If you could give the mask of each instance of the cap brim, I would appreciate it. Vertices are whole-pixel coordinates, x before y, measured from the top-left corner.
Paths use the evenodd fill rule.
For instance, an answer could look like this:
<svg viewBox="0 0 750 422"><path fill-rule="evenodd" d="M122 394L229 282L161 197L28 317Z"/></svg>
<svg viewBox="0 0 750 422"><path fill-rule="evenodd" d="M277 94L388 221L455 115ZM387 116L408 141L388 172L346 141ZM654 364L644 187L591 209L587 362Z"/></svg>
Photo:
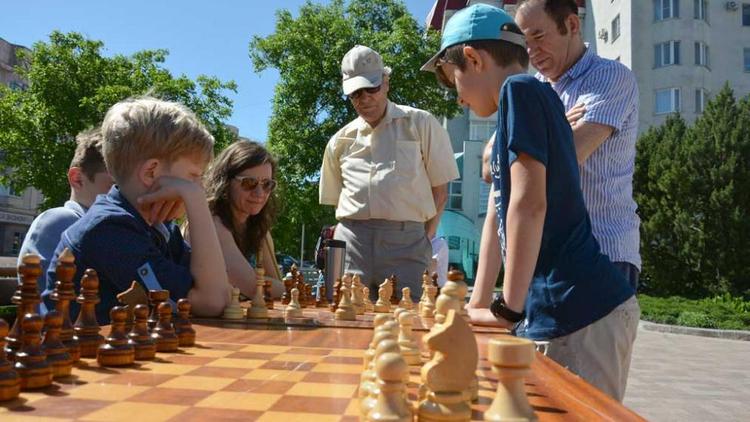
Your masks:
<svg viewBox="0 0 750 422"><path fill-rule="evenodd" d="M343 89L344 95L348 95L360 89L367 88L371 88L379 86L382 84L382 79L383 75L382 71L376 74L364 75L360 75L352 77L343 81Z"/></svg>
<svg viewBox="0 0 750 422"><path fill-rule="evenodd" d="M424 64L420 69L421 71L425 71L435 73L437 68L437 63L443 53L445 49L442 49L437 53Z"/></svg>

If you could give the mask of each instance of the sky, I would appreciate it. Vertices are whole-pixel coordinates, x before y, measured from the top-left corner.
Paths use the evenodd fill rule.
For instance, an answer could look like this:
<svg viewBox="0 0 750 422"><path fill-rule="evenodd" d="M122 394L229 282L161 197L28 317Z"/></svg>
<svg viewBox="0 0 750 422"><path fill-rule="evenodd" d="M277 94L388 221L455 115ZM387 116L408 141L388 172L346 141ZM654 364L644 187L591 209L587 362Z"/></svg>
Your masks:
<svg viewBox="0 0 750 422"><path fill-rule="evenodd" d="M35 42L49 39L48 35L54 30L79 32L92 39L103 41L106 55L128 54L147 49L166 49L170 52L165 65L174 75L184 74L193 79L202 74L215 76L224 81L233 80L239 85L237 94L229 93L234 102L233 116L226 122L239 128L241 136L265 142L274 88L279 74L273 69L255 73L248 55L248 44L253 35L265 36L273 32L275 24L275 11L286 8L296 15L304 0L216 0L212 2L189 0L133 0L129 1L85 0L48 1L34 0L18 1L6 0L0 8L0 37L11 43L30 47ZM417 21L422 25L433 4L433 0L406 0L406 5Z"/></svg>

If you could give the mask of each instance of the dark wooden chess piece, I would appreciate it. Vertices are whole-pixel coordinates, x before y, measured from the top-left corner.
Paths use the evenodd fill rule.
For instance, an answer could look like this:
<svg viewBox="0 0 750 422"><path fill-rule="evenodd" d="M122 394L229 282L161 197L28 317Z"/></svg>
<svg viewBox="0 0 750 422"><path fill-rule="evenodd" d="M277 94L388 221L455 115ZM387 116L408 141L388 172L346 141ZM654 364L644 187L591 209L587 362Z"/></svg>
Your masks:
<svg viewBox="0 0 750 422"><path fill-rule="evenodd" d="M431 277L433 286L436 287L436 297L439 297L440 293L440 289L441 291L438 281L438 276L437 272L433 272Z"/></svg>
<svg viewBox="0 0 750 422"><path fill-rule="evenodd" d="M80 348L78 340L74 330L70 315L70 302L76 299L74 287L72 280L75 274L76 270L74 263L74 257L68 248L65 248L58 257L56 269L56 281L54 290L50 296L50 299L57 302L55 309L62 315L62 323L60 333L60 339L65 346L73 362L79 361L80 357Z"/></svg>
<svg viewBox="0 0 750 422"><path fill-rule="evenodd" d="M18 374L13 368L13 364L6 359L5 347L5 339L8 333L9 329L7 322L0 317L0 402L15 399L20 394L20 379Z"/></svg>
<svg viewBox="0 0 750 422"><path fill-rule="evenodd" d="M325 308L329 306L330 305L327 298L327 294L325 284L321 284L318 289L318 294L319 296L316 302L316 307L319 308Z"/></svg>
<svg viewBox="0 0 750 422"><path fill-rule="evenodd" d="M134 363L135 355L135 350L133 344L129 343L125 327L127 316L127 311L125 307L115 306L110 311L111 327L109 335L106 338L106 343L99 346L97 357L97 361L100 366L126 366Z"/></svg>
<svg viewBox="0 0 750 422"><path fill-rule="evenodd" d="M332 313L336 311L341 298L341 293L342 282L341 278L336 278L336 279L333 285L333 301L330 305Z"/></svg>
<svg viewBox="0 0 750 422"><path fill-rule="evenodd" d="M177 316L174 323L176 334L178 338L178 345L181 347L187 347L194 346L195 342L196 333L190 321L190 316L191 304L188 299L181 299L177 301Z"/></svg>
<svg viewBox="0 0 750 422"><path fill-rule="evenodd" d="M264 282L264 299L267 309L271 310L274 309L274 303L272 295L272 281L269 279L265 279Z"/></svg>
<svg viewBox="0 0 750 422"><path fill-rule="evenodd" d="M158 321L152 332L151 336L155 343L157 352L173 352L178 350L179 341L173 325L171 321L172 315L172 306L167 302L161 302L158 307Z"/></svg>
<svg viewBox="0 0 750 422"><path fill-rule="evenodd" d="M391 282L391 287L392 293L390 299L390 303L397 306L399 305L400 299L398 296L399 292L400 292L398 288L398 280L394 273L388 278Z"/></svg>
<svg viewBox="0 0 750 422"><path fill-rule="evenodd" d="M156 346L149 332L147 319L148 319L149 310L147 305L139 304L134 307L134 324L132 329L128 335L131 344L133 344L135 351L135 360L149 360L154 359L156 352Z"/></svg>
<svg viewBox="0 0 750 422"><path fill-rule="evenodd" d="M148 305L148 296L143 288L138 282L132 281L130 288L116 295L118 302L126 306L127 314L125 329L127 332L131 332L134 322L134 309L136 305L141 304Z"/></svg>
<svg viewBox="0 0 750 422"><path fill-rule="evenodd" d="M16 361L14 367L20 378L21 390L29 390L41 388L51 385L53 378L52 370L41 347L41 331L43 323L42 319L39 315L31 313L26 313L21 320L22 328L22 343L20 348L16 353Z"/></svg>
<svg viewBox="0 0 750 422"><path fill-rule="evenodd" d="M104 341L103 336L99 334L100 330L95 311L95 307L100 301L98 296L99 280L96 271L92 269L87 269L84 274L81 280L81 288L80 293L76 300L80 305L80 311L77 319L74 325L74 330L78 338L81 356L95 358L99 347Z"/></svg>
<svg viewBox="0 0 750 422"><path fill-rule="evenodd" d="M148 326L150 330L153 330L159 319L158 313L158 309L159 305L169 299L169 291L165 290L149 290L149 299L150 303L151 311L150 315L148 319Z"/></svg>
<svg viewBox="0 0 750 422"><path fill-rule="evenodd" d="M60 378L70 376L72 370L73 362L72 358L66 347L62 342L60 338L60 334L63 322L63 316L56 310L50 310L44 318L44 323L46 331L44 337L41 347L45 354L52 371L53 378Z"/></svg>
<svg viewBox="0 0 750 422"><path fill-rule="evenodd" d="M31 313L36 313L36 308L40 301L39 295L37 289L37 281L42 271L40 263L42 261L38 255L28 254L22 258L22 262L18 267L18 272L21 278L18 288L12 298L12 303L18 305L17 312L18 317L7 336L5 350L7 354L7 359L12 361L15 360L15 353L20 349L23 335L22 316Z"/></svg>

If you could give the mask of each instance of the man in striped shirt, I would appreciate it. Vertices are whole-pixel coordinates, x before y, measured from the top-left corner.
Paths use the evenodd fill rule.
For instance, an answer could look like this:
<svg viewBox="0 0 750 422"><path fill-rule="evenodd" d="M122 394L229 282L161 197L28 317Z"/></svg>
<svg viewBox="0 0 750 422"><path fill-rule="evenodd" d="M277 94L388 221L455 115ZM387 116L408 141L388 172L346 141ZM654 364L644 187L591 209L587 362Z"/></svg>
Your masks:
<svg viewBox="0 0 750 422"><path fill-rule="evenodd" d="M591 219L593 233L602 250L637 290L641 261L639 250L639 232L640 220L636 213L637 206L633 198L632 189L638 121L638 88L633 73L619 62L598 57L582 40L580 23L575 0L527 0L519 2L515 20L525 35L531 64L538 70L537 78L551 84L563 103L573 130L584 200ZM500 261L480 258L474 292L469 306L481 308L489 306L495 281L500 269ZM480 255L498 256L496 229L493 221L487 221L483 230Z"/></svg>

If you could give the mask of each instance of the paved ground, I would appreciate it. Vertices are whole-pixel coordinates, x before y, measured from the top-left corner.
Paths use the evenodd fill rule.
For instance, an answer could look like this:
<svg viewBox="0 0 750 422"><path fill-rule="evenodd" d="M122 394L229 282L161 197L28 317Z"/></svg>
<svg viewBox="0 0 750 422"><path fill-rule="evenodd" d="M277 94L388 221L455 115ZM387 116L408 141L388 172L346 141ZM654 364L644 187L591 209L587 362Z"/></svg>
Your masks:
<svg viewBox="0 0 750 422"><path fill-rule="evenodd" d="M704 337L661 333L640 329L636 340L627 390L624 404L651 421L750 421L750 342L718 339Z"/></svg>

